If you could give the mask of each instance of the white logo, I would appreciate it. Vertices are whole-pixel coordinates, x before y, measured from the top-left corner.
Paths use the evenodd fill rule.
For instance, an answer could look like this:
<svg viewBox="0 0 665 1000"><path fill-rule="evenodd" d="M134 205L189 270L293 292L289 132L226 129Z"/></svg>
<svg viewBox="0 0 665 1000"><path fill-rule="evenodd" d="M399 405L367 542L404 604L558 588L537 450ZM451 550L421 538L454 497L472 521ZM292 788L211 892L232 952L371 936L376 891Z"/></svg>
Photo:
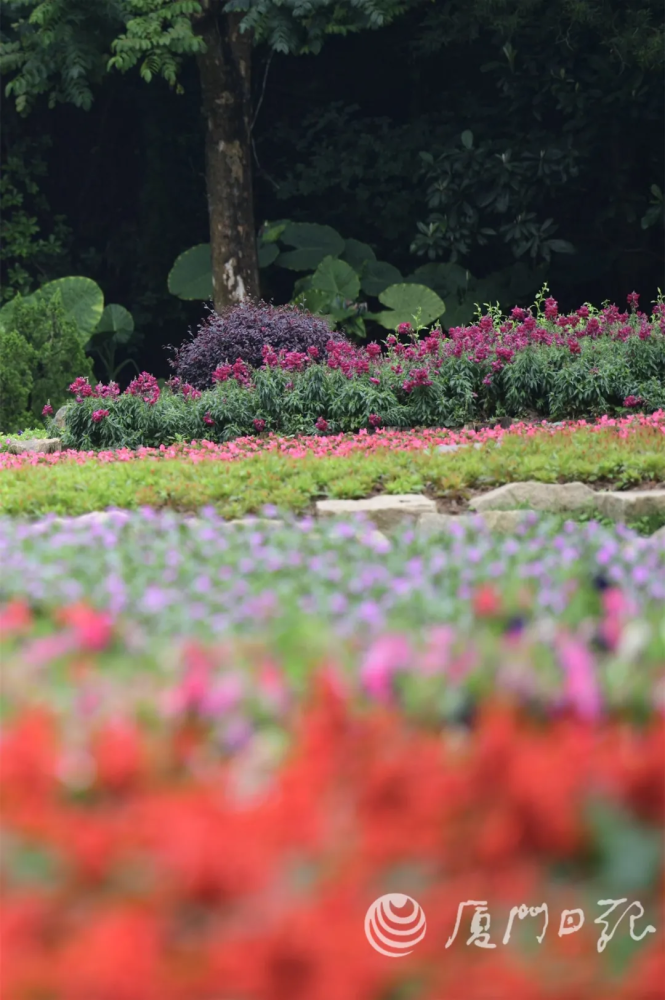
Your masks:
<svg viewBox="0 0 665 1000"><path fill-rule="evenodd" d="M422 941L426 933L426 918L422 907L411 897L396 892L382 896L373 902L367 911L365 919L365 934L371 946L378 952L388 957L400 958L410 954L414 945Z"/></svg>

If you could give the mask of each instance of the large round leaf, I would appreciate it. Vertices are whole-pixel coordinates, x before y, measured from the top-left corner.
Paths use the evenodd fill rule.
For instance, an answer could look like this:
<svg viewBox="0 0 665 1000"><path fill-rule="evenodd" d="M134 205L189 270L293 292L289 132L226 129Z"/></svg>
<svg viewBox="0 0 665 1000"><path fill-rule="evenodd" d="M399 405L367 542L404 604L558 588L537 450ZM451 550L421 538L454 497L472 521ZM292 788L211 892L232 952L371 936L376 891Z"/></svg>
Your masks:
<svg viewBox="0 0 665 1000"><path fill-rule="evenodd" d="M378 314L375 320L388 329L393 329L401 323L411 323L418 322L425 325L432 322L444 313L445 305L439 296L426 286L405 283L391 286L381 293L379 300L383 305L388 306L390 311Z"/></svg>
<svg viewBox="0 0 665 1000"><path fill-rule="evenodd" d="M377 261L368 261L361 279L361 286L363 291L367 294L373 296L379 296L384 290L390 286L403 281L402 276L398 269L389 263Z"/></svg>
<svg viewBox="0 0 665 1000"><path fill-rule="evenodd" d="M360 273L365 265L376 260L376 255L369 245L355 239L351 238L346 240L345 248L343 253L340 258L347 262L356 272Z"/></svg>
<svg viewBox="0 0 665 1000"><path fill-rule="evenodd" d="M110 304L104 308L101 318L95 330L96 333L130 333L134 331L134 322L132 314L125 308L118 304Z"/></svg>
<svg viewBox="0 0 665 1000"><path fill-rule="evenodd" d="M35 293L33 297L47 297L56 293L60 294L62 304L66 315L77 327L81 342L84 346L88 342L101 318L104 307L104 299L102 291L95 281L86 277L72 276L55 280L46 284Z"/></svg>
<svg viewBox="0 0 665 1000"><path fill-rule="evenodd" d="M264 268L273 263L279 255L279 250L277 246L274 242L270 242L266 243L259 243L257 250L259 267Z"/></svg>
<svg viewBox="0 0 665 1000"><path fill-rule="evenodd" d="M312 278L312 288L329 293L332 298L338 296L341 300L354 300L358 297L360 290L360 281L357 274L350 265L341 260L331 257L326 257L318 267Z"/></svg>
<svg viewBox="0 0 665 1000"><path fill-rule="evenodd" d="M168 288L171 293L184 300L210 300L213 296L211 252L210 244L199 244L182 253L176 260L168 276Z"/></svg>
<svg viewBox="0 0 665 1000"><path fill-rule="evenodd" d="M104 307L104 299L102 291L95 281L86 277L72 276L51 281L22 301L34 302L41 298L47 300L58 292L67 319L73 322L77 329L81 344L85 346L88 342L101 318ZM12 320L15 300L11 300L0 312L0 323L7 329Z"/></svg>
<svg viewBox="0 0 665 1000"><path fill-rule="evenodd" d="M310 287L302 291L295 299L296 303L300 305L313 314L322 315L329 315L332 308L332 298L329 292L319 289Z"/></svg>
<svg viewBox="0 0 665 1000"><path fill-rule="evenodd" d="M345 242L338 232L332 227L308 223L291 223L285 228L280 238L283 243L297 249L280 254L277 260L278 265L294 270L314 270L326 256L338 257L345 250Z"/></svg>

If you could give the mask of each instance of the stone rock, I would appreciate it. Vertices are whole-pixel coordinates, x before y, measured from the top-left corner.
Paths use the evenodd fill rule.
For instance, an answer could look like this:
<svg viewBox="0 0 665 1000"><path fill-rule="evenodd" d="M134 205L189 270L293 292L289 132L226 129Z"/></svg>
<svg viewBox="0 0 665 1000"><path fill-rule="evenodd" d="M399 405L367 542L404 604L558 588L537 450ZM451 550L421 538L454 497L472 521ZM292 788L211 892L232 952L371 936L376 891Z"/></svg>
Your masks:
<svg viewBox="0 0 665 1000"><path fill-rule="evenodd" d="M59 408L54 417L54 422L60 430L65 430L66 420L65 415L68 408L70 404L66 404Z"/></svg>
<svg viewBox="0 0 665 1000"><path fill-rule="evenodd" d="M434 501L418 494L384 495L358 500L332 500L316 501L316 513L319 518L346 517L361 513L367 515L379 530L389 530L406 521L412 521L424 514L436 513L436 505Z"/></svg>
<svg viewBox="0 0 665 1000"><path fill-rule="evenodd" d="M451 444L449 445L441 445L437 446L436 451L443 453L454 452L460 449L462 446L458 444Z"/></svg>
<svg viewBox="0 0 665 1000"><path fill-rule="evenodd" d="M420 515L417 520L417 528L421 531L431 534L443 532L447 531L452 523L456 521L466 520L463 515L461 517L435 512L437 513L428 513Z"/></svg>
<svg viewBox="0 0 665 1000"><path fill-rule="evenodd" d="M637 520L642 517L665 513L665 489L655 489L642 491L602 492L596 493L596 508L602 515L611 519L616 522Z"/></svg>
<svg viewBox="0 0 665 1000"><path fill-rule="evenodd" d="M532 481L507 484L471 500L468 506L480 513L496 510L514 511L521 506L532 510L558 513L579 510L591 510L596 506L597 494L583 483L551 484Z"/></svg>
<svg viewBox="0 0 665 1000"><path fill-rule="evenodd" d="M61 450L61 442L59 438L45 439L30 439L28 438L19 440L15 439L11 439L8 444L8 453L18 455L28 453L40 453L49 454L57 452Z"/></svg>
<svg viewBox="0 0 665 1000"><path fill-rule="evenodd" d="M498 533L514 534L516 530L525 520L528 516L533 514L535 511L521 510L493 510L484 512L482 516L488 530Z"/></svg>
<svg viewBox="0 0 665 1000"><path fill-rule="evenodd" d="M659 541L663 544L665 544L665 525L651 535L651 539L654 540Z"/></svg>
<svg viewBox="0 0 665 1000"><path fill-rule="evenodd" d="M231 525L241 525L247 527L265 528L273 526L275 527L284 525L284 521L276 519L253 517L246 517L248 518L232 519L227 523Z"/></svg>

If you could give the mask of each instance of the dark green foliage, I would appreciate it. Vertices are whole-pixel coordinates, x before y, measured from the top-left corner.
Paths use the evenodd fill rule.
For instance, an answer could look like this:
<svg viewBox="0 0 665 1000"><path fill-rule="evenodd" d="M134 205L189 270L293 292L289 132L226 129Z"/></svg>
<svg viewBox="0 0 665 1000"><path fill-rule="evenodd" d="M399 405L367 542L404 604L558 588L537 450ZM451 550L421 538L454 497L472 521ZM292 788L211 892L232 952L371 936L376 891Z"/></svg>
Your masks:
<svg viewBox="0 0 665 1000"><path fill-rule="evenodd" d="M536 344L519 351L501 371L493 371L490 360L478 363L465 353L458 357L443 350L428 368L425 355L410 358L390 352L381 359L358 351L352 367L313 363L301 370L267 367L253 371L249 383L230 377L196 399L165 390L155 404L147 404L140 396L122 395L114 399L87 398L71 410L64 445L83 449L169 445L179 440L223 441L256 433L258 429L286 435L315 432L322 417L329 433L351 432L373 427L456 427L497 417L565 419L626 412L623 401L630 396L640 398L640 410L648 413L665 407L665 335L655 328L646 340L634 335L625 340L583 338L580 354L571 353L567 346ZM91 415L103 407L110 413L95 423Z"/></svg>
<svg viewBox="0 0 665 1000"><path fill-rule="evenodd" d="M5 432L12 432L23 429L25 425L29 401L33 383L32 372L36 358L36 354L17 330L6 331L0 328L0 428Z"/></svg>
<svg viewBox="0 0 665 1000"><path fill-rule="evenodd" d="M85 354L76 325L66 315L58 294L46 297L38 296L29 301L15 300L8 326L0 331L1 343L0 375L2 391L0 399L0 424L5 431L16 430L41 420L43 406L49 401L54 410L68 400L68 387L78 375L92 376L92 362Z"/></svg>

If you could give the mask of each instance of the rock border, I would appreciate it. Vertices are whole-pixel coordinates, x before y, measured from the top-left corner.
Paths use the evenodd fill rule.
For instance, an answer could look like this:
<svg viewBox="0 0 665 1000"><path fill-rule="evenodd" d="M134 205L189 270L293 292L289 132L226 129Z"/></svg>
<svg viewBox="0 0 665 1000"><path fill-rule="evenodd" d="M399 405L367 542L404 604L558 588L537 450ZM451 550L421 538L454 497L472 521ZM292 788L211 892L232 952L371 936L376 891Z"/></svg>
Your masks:
<svg viewBox="0 0 665 1000"><path fill-rule="evenodd" d="M636 517L665 514L665 489L619 493L594 491L584 484L549 484L527 482L506 485L474 499L470 504L474 509L469 513L454 515L437 512L435 501L420 494L386 494L355 500L319 500L315 506L315 518L320 521L361 515L366 519L374 538L388 540L384 533L403 525L411 525L429 535L446 532L455 526L482 526L495 533L512 534L525 522L533 523L543 514L596 510L615 521L625 521L626 514ZM128 511L110 510L69 517L53 517L52 524L103 524L129 515ZM229 525L267 529L283 526L284 520L253 516L228 520ZM192 527L203 522L194 515L183 518L183 523ZM652 539L665 540L665 525L651 535ZM532 505L517 508L513 505L518 502Z"/></svg>

